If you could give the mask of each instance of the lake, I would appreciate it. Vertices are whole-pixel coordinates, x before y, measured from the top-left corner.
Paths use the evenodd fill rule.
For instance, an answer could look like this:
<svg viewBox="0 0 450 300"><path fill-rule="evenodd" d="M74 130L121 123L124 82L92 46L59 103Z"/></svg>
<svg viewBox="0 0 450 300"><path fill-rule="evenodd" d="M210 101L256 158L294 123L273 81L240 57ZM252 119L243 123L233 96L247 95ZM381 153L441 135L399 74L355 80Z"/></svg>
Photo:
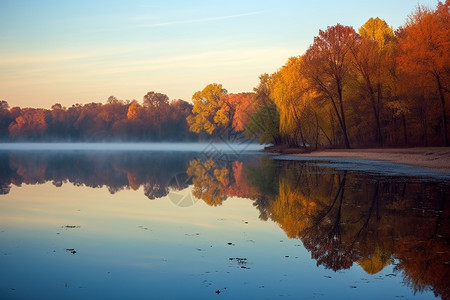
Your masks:
<svg viewBox="0 0 450 300"><path fill-rule="evenodd" d="M152 144L62 144L5 144L0 147L0 299L218 299L222 298L295 299L433 299L450 297L450 174L440 174L420 169L387 163L339 159L303 159L262 154L258 145L204 144L190 145Z"/></svg>

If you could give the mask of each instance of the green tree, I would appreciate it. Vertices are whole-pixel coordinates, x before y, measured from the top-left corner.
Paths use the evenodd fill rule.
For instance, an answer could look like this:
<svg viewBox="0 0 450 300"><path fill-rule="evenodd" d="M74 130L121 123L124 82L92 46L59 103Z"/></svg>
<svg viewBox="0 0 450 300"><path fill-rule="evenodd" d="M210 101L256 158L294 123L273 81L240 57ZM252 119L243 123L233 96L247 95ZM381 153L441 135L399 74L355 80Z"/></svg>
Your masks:
<svg viewBox="0 0 450 300"><path fill-rule="evenodd" d="M254 90L255 93L254 98L254 106L255 112L251 115L248 127L248 132L253 135L259 135L259 140L261 144L268 144L281 145L284 141L280 132L280 118L274 102L270 95L270 77L267 73L260 76L260 83Z"/></svg>

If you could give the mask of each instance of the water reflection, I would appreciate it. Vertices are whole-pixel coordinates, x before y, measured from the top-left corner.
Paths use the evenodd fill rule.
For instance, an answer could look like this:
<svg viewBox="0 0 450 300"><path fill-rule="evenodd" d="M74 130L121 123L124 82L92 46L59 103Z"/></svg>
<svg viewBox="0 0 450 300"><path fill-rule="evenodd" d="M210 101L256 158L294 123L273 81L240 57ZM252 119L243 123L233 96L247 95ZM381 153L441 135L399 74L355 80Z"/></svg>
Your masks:
<svg viewBox="0 0 450 300"><path fill-rule="evenodd" d="M334 270L347 269L357 262L368 274L375 274L391 263L396 265L396 270L403 271L405 281L417 292L431 287L435 294L445 298L450 297L450 228L449 224L450 208L447 200L448 184L401 178L376 176L359 172L344 171L338 172L315 163L300 163L285 161L275 161L264 159L260 165L249 172L252 185L258 187L263 196L254 202L260 211L262 220L269 218L278 223L290 238L300 238L318 264ZM273 178L272 184L268 178Z"/></svg>
<svg viewBox="0 0 450 300"><path fill-rule="evenodd" d="M111 194L123 189L138 190L141 186L149 200L163 197L173 190L181 189L192 183L192 194L211 206L219 206L229 197L248 198L259 212L261 220L271 220L279 225L289 238L300 239L317 264L336 271L349 268L358 263L368 274L376 274L388 265L395 264L395 270L403 274L404 280L415 292L430 289L437 295L445 299L450 297L450 209L447 199L450 184L445 181L433 181L414 178L375 175L357 171L339 171L321 163L312 161L304 162L273 160L267 157L226 161L215 161L211 159L198 159L192 154L154 154L118 152L90 154L86 152L74 153L9 153L0 155L0 188L3 195L10 191L11 185L38 184L51 181L56 187L68 182L75 184L96 187L107 186ZM171 179L185 173L184 185Z"/></svg>
<svg viewBox="0 0 450 300"><path fill-rule="evenodd" d="M207 204L213 206L221 205L223 201L232 196L253 199L259 196L257 189L251 185L248 180L247 170L244 167L244 162L236 160L230 161L215 161L211 159L204 160L198 159L190 160L189 167L185 173L192 177L193 185L192 193L196 197L202 200ZM247 161L247 168L249 162Z"/></svg>
<svg viewBox="0 0 450 300"><path fill-rule="evenodd" d="M28 152L4 153L0 155L0 194L7 194L10 190L12 184L19 186L23 184L40 184L50 181L58 187L65 183L71 183L77 186L85 186L95 188L106 186L111 194L124 189L138 190L142 186L146 196L150 199L156 199L167 195L170 188L180 188L176 183L169 180L176 174L185 173L190 159L192 159L192 153L179 153L175 154L160 152L150 154L143 152L83 152Z"/></svg>

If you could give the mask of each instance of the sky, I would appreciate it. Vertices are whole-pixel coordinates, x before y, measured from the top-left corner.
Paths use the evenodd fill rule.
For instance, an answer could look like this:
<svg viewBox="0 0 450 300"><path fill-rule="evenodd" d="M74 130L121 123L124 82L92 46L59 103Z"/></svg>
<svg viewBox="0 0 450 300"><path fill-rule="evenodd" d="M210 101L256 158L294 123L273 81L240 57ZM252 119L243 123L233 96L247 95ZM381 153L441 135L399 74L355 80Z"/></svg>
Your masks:
<svg viewBox="0 0 450 300"><path fill-rule="evenodd" d="M219 83L231 93L250 92L259 83L259 74L276 72L290 57L303 54L313 41L318 32L338 23L359 29L370 17L380 17L395 29L404 24L407 17L419 4L431 7L436 7L437 0L391 0L363 1L359 0L339 1L332 0L312 1L263 0L193 1L141 1L137 0L115 1L44 1L0 0L0 99L8 102L10 106L50 108L56 102L68 107L77 103L106 102L110 95L122 100L137 100L141 102L145 94L150 91L168 94L169 98L190 101L193 94L211 83Z"/></svg>

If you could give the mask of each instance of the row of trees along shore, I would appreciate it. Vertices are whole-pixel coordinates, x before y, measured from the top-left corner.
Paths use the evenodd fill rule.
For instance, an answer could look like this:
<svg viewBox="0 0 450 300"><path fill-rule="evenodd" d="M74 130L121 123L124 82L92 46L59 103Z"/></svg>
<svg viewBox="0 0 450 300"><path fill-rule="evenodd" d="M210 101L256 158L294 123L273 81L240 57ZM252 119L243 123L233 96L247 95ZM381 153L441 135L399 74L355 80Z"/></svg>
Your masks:
<svg viewBox="0 0 450 300"><path fill-rule="evenodd" d="M264 74L260 76L260 82L252 94L227 94L220 84L211 84L193 96L193 114L187 118L191 131L212 134L224 127L238 131L245 130L249 135L256 134L260 137L260 142L295 147L315 148L321 147L420 146L449 146L448 120L449 110L446 100L450 89L450 0L439 2L434 9L419 6L408 18L404 25L395 31L384 21L378 18L370 18L357 32L351 27L338 24L319 31L312 44L303 55L291 58L274 74Z"/></svg>
<svg viewBox="0 0 450 300"><path fill-rule="evenodd" d="M116 140L127 141L182 141L197 140L197 135L189 131L186 120L192 109L192 104L182 100L174 100L170 101L167 95L150 91L144 97L142 105L135 100L119 100L113 96L109 97L106 104L98 103L91 103L83 105L77 104L69 108L62 107L60 103L53 105L50 110L45 109L25 108L14 107L10 109L6 101L0 101L0 138L4 140L21 141L25 140L38 141L106 141Z"/></svg>
<svg viewBox="0 0 450 300"><path fill-rule="evenodd" d="M419 6L408 16L404 25L394 31L385 21L378 18L371 18L356 31L353 27L338 24L321 31L304 54L289 58L286 64L273 74L261 74L258 86L250 93L228 93L221 84L210 84L192 96L192 104L182 100L170 100L165 94L148 92L140 105L137 101L123 101L111 96L106 104L94 103L73 106L67 109L58 104L53 105L51 110L14 107L10 108L6 101L0 101L0 139L5 140L103 140L182 141L203 139L231 133L241 133L251 137L258 137L260 142L277 146L300 147L311 149L322 147L340 148L398 146L449 146L448 117L450 113L447 100L450 89L450 0L439 2L435 8Z"/></svg>

